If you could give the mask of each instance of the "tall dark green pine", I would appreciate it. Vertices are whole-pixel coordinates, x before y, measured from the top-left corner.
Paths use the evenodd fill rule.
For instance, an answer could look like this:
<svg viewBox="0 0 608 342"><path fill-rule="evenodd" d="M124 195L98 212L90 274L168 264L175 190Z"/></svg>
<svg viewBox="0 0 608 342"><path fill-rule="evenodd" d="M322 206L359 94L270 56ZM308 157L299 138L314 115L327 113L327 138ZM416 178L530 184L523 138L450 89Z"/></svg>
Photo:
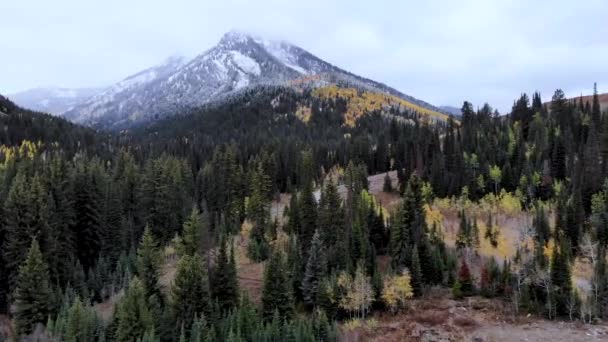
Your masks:
<svg viewBox="0 0 608 342"><path fill-rule="evenodd" d="M203 259L198 253L192 256L188 255L183 256L178 264L176 274L171 293L172 305L172 309L175 320L176 328L183 326L190 327L196 315L204 315L208 316L210 312L210 295L209 282L205 264Z"/></svg>
<svg viewBox="0 0 608 342"><path fill-rule="evenodd" d="M256 261L262 261L267 258L268 244L266 236L267 230L271 224L270 219L270 211L268 195L271 188L270 178L265 174L261 164L259 164L256 170L253 171L251 183L251 195L248 202L247 208L248 214L253 226L250 234L249 257Z"/></svg>
<svg viewBox="0 0 608 342"><path fill-rule="evenodd" d="M417 245L414 245L412 249L411 265L410 272L411 280L411 284L414 294L414 296L418 297L422 294L423 284L423 278L418 250Z"/></svg>
<svg viewBox="0 0 608 342"><path fill-rule="evenodd" d="M316 232L317 216L317 210L316 201L314 197L312 182L304 185L300 195L299 208L301 226L298 235L299 241L301 245L302 251L306 254L310 248L311 243L315 230Z"/></svg>
<svg viewBox="0 0 608 342"><path fill-rule="evenodd" d="M162 255L157 243L152 235L150 228L146 226L141 242L137 251L137 270L139 277L142 281L146 296L148 298L155 296L157 301L163 302L163 298L159 281L161 269Z"/></svg>
<svg viewBox="0 0 608 342"><path fill-rule="evenodd" d="M309 251L304 276L302 283L302 290L304 302L310 306L315 306L317 301L317 297L321 280L326 275L327 263L325 252L325 248L321 239L318 231L316 231L313 237L312 243Z"/></svg>
<svg viewBox="0 0 608 342"><path fill-rule="evenodd" d="M268 321L274 316L275 310L279 314L281 318L291 318L293 311L293 298L290 284L282 253L276 250L271 256L267 263L265 268L263 292L262 293L262 301L263 315Z"/></svg>
<svg viewBox="0 0 608 342"><path fill-rule="evenodd" d="M72 229L75 219L73 207L73 183L70 177L70 172L67 161L60 157L54 157L50 162L48 167L45 186L48 190L49 199L48 203L50 216L49 221L50 230L52 233L55 247L51 253L55 253L55 258L49 261L49 267L51 273L56 272L53 278L61 284L65 283L69 280L71 276L69 272L72 261L75 255L75 243Z"/></svg>
<svg viewBox="0 0 608 342"><path fill-rule="evenodd" d="M318 214L318 230L322 241L328 252L327 258L330 268L335 268L344 265L345 255L340 255L343 251L337 246L340 240L345 234L344 210L342 206L341 199L336 186L332 179L326 185L320 199Z"/></svg>
<svg viewBox="0 0 608 342"><path fill-rule="evenodd" d="M50 233L50 228L48 224L48 215L47 198L44 194L39 177L35 177L28 179L20 172L15 178L10 188L4 207L3 227L4 239L2 247L2 252L6 265L9 283L13 290L19 268L25 259L33 238L37 238L42 246L49 249L42 249L46 257L56 257L47 253L57 252L54 247L56 239Z"/></svg>
<svg viewBox="0 0 608 342"><path fill-rule="evenodd" d="M302 299L302 294L301 287L302 281L304 274L304 262L302 259L302 253L296 235L292 234L289 238L289 242L287 248L286 267L288 274L289 281L291 290L295 299L300 300Z"/></svg>
<svg viewBox="0 0 608 342"><path fill-rule="evenodd" d="M188 219L184 222L182 235L180 244L178 248L182 255L188 255L192 256L201 251L202 241L202 235L205 223L197 207L194 206Z"/></svg>
<svg viewBox="0 0 608 342"><path fill-rule="evenodd" d="M38 242L35 238L32 242L24 264L20 267L16 285L14 306L15 308L15 323L18 335L29 334L38 322L44 324L47 320L50 313L50 306L51 292L49 286L49 278L48 267L43 258Z"/></svg>
<svg viewBox="0 0 608 342"><path fill-rule="evenodd" d="M549 223L547 219L543 205L539 203L536 207L536 214L534 219L533 224L535 228L535 237L537 241L540 245L546 246L549 241L551 233Z"/></svg>
<svg viewBox="0 0 608 342"><path fill-rule="evenodd" d="M74 223L74 237L77 242L76 247L77 255L86 270L94 266L94 262L97 260L101 245L102 218L100 212L102 196L99 191L99 187L98 180L90 169L93 163L84 161L77 168L74 183L74 206L76 219Z"/></svg>
<svg viewBox="0 0 608 342"><path fill-rule="evenodd" d="M593 97L592 104L592 110L591 114L594 125L599 128L601 124L601 112L598 93L597 88L597 83L594 83Z"/></svg>
<svg viewBox="0 0 608 342"><path fill-rule="evenodd" d="M551 282L553 289L552 294L554 298L555 312L557 316L564 316L568 315L568 301L570 298L572 290L571 275L570 267L566 250L568 245L563 241L560 243L556 243L553 249L550 274Z"/></svg>
<svg viewBox="0 0 608 342"><path fill-rule="evenodd" d="M231 249L230 258L228 256L226 242L224 238L220 243L219 254L217 255L215 264L211 279L211 287L213 298L219 305L222 310L226 312L238 306L239 300L239 291L234 253L234 248Z"/></svg>
<svg viewBox="0 0 608 342"><path fill-rule="evenodd" d="M287 211L288 221L286 226L287 230L287 233L292 234L298 234L301 230L301 226L299 209L298 202L298 195L295 191L291 196L289 206Z"/></svg>
<svg viewBox="0 0 608 342"><path fill-rule="evenodd" d="M465 213L463 209L460 213L460 221L459 230L457 234L456 241L456 247L459 249L463 249L470 246L471 235L470 232L470 226Z"/></svg>
<svg viewBox="0 0 608 342"><path fill-rule="evenodd" d="M142 282L136 276L130 282L124 296L118 304L115 315L117 321L116 334L115 338L117 342L130 342L135 341L141 337L147 332L154 329L154 318L150 310Z"/></svg>
<svg viewBox="0 0 608 342"><path fill-rule="evenodd" d="M398 209L390 228L390 251L392 259L392 267L398 272L409 265L408 250L410 246L409 235L409 228L408 224L409 218L409 214L402 204Z"/></svg>

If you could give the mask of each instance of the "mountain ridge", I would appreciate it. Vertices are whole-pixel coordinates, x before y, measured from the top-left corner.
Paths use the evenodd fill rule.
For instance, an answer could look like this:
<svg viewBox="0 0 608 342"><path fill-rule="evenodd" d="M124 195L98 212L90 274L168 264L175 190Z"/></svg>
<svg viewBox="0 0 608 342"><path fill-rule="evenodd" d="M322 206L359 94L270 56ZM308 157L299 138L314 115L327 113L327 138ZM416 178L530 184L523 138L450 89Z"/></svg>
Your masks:
<svg viewBox="0 0 608 342"><path fill-rule="evenodd" d="M72 107L61 115L74 122L91 126L116 130L128 128L174 115L226 97L237 96L241 89L263 85L276 85L303 88L316 88L332 85L391 95L413 104L412 108L423 108L443 115L448 113L437 107L399 91L382 83L356 75L323 60L302 48L282 40L270 40L238 31L230 31L222 36L216 45L189 60L182 57L169 58L159 65L140 71L109 87Z"/></svg>

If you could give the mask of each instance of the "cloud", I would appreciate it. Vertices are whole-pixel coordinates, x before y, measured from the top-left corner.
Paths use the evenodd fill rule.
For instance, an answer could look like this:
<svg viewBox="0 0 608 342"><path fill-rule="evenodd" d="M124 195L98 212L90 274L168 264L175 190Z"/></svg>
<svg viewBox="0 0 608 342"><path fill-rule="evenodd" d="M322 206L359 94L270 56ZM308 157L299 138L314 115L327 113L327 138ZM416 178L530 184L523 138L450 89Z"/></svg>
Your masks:
<svg viewBox="0 0 608 342"><path fill-rule="evenodd" d="M407 93L435 104L459 105L466 99L480 106L486 101L504 112L509 110L513 100L522 92L540 91L548 99L555 88L561 87L570 95L590 92L593 82L597 81L600 89L608 92L608 47L605 43L608 32L605 16L608 11L608 2L601 0L577 1L490 1L474 0L452 1L409 1L379 0L374 2L332 1L228 0L222 1L182 0L172 1L116 0L96 1L56 0L51 2L22 0L1 2L0 13L7 13L0 22L4 48L0 55L0 92L8 93L43 85L78 87L108 85L174 54L196 55L211 47L227 31L234 28L270 37L288 40L340 67L387 84Z"/></svg>

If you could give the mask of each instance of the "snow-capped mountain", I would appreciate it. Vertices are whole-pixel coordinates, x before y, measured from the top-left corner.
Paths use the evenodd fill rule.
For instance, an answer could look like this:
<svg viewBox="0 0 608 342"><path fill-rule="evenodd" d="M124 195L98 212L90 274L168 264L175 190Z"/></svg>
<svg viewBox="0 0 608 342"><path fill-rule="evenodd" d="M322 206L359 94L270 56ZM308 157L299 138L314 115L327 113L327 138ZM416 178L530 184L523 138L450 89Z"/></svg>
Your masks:
<svg viewBox="0 0 608 342"><path fill-rule="evenodd" d="M122 128L172 115L186 109L196 107L214 100L220 99L241 89L258 85L293 85L303 81L315 85L333 83L340 83L395 95L422 106L436 110L433 106L403 94L382 84L351 74L320 59L301 48L286 42L266 40L247 34L236 32L229 32L224 35L217 45L186 63L183 58L172 58L159 66L148 69L129 77L103 92L95 96L65 113L65 117L78 123L115 128Z"/></svg>
<svg viewBox="0 0 608 342"><path fill-rule="evenodd" d="M7 95L9 98L21 107L28 108L37 111L60 115L94 95L99 93L104 90L101 88L76 88L42 87Z"/></svg>

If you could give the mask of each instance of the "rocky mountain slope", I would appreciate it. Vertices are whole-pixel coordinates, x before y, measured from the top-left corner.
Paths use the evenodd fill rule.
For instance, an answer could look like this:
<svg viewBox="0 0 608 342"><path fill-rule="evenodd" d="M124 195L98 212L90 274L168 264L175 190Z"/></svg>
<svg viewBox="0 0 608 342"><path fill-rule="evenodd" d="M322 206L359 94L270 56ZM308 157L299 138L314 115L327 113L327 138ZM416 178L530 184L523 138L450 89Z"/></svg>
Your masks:
<svg viewBox="0 0 608 342"><path fill-rule="evenodd" d="M103 88L70 88L48 87L41 87L7 95L11 100L23 107L37 111L44 112L56 115L60 115L85 101L92 96L101 92Z"/></svg>
<svg viewBox="0 0 608 342"><path fill-rule="evenodd" d="M229 32L223 36L217 45L187 62L182 58L171 58L159 66L148 69L129 77L63 114L72 121L93 126L115 129L126 128L170 116L213 101L219 101L239 93L240 90L261 85L278 85L302 88L307 87L316 88L331 85L338 85L396 97L419 108L443 114L443 111L429 104L401 93L394 89L380 83L357 76L330 64L320 59L301 48L286 42L265 40L254 36L237 32Z"/></svg>

